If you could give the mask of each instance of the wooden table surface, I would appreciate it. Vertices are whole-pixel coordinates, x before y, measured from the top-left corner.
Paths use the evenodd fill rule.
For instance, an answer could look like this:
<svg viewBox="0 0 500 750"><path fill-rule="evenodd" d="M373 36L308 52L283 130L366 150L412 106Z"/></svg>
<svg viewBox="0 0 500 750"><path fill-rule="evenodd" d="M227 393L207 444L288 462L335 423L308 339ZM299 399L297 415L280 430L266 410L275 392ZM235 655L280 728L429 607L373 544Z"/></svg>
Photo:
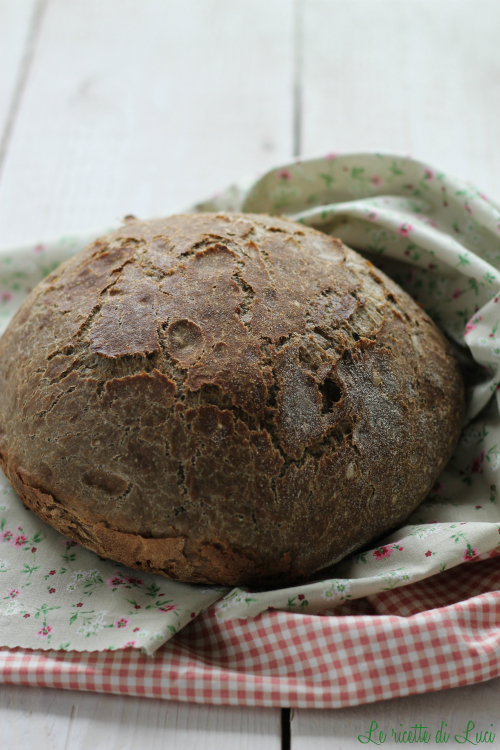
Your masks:
<svg viewBox="0 0 500 750"><path fill-rule="evenodd" d="M246 181L295 156L312 156L330 152L375 150L409 154L473 182L500 203L500 0L0 0L0 246L14 246L105 226L130 213L146 218L178 211L236 181ZM471 719L478 729L497 731L493 746L500 746L500 679L475 686L337 711L294 710L290 715L277 709L224 708L45 689L0 686L0 749L35 747L39 750L184 748L336 748L358 748L373 719L387 734L386 746L395 742L389 729L422 724L438 728L443 720L452 731L450 745Z"/></svg>

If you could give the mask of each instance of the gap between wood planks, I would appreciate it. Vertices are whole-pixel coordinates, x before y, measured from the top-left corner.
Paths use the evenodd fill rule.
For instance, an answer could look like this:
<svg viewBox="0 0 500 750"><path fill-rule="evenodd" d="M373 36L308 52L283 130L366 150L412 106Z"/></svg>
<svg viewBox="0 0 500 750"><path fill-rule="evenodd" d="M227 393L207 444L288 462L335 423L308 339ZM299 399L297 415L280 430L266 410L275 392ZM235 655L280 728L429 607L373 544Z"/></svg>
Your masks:
<svg viewBox="0 0 500 750"><path fill-rule="evenodd" d="M32 64L42 22L45 12L48 0L38 0L35 6L30 24L29 31L26 43L24 54L20 64L16 84L13 93L5 124L4 131L0 143L0 177L2 172L7 151L23 94Z"/></svg>
<svg viewBox="0 0 500 750"><path fill-rule="evenodd" d="M74 725L77 713L78 707L76 704L73 704L68 728L68 731L64 748L64 750L71 750L71 744L72 732Z"/></svg>
<svg viewBox="0 0 500 750"><path fill-rule="evenodd" d="M281 708L281 750L291 750L291 719L292 717L290 708Z"/></svg>

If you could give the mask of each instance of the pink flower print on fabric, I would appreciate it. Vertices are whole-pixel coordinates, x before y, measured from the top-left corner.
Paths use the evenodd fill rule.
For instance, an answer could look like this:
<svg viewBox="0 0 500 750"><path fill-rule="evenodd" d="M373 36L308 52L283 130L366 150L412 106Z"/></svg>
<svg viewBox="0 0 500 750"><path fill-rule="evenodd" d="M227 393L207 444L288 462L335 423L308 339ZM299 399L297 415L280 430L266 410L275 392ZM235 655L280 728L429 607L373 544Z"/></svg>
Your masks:
<svg viewBox="0 0 500 750"><path fill-rule="evenodd" d="M463 290L458 288L454 290L451 295L451 299L455 301L458 300L463 293Z"/></svg>
<svg viewBox="0 0 500 750"><path fill-rule="evenodd" d="M481 322L482 318L481 316L475 316L472 320L467 323L465 328L464 335L466 335L472 331L477 328L478 323Z"/></svg>
<svg viewBox="0 0 500 750"><path fill-rule="evenodd" d="M430 181L434 179L434 174L433 170L429 169L425 169L424 172L424 179Z"/></svg>
<svg viewBox="0 0 500 750"><path fill-rule="evenodd" d="M51 626L47 625L43 627L36 633L36 637L40 637L44 638L48 636L52 631L52 630Z"/></svg>
<svg viewBox="0 0 500 750"><path fill-rule="evenodd" d="M471 472L474 473L480 473L482 464L483 464L485 457L486 453L484 449L483 449L478 457L474 458L472 462L471 468Z"/></svg>
<svg viewBox="0 0 500 750"><path fill-rule="evenodd" d="M445 486L441 481L437 480L436 480L431 490L431 493L437 494L444 490Z"/></svg>
<svg viewBox="0 0 500 750"><path fill-rule="evenodd" d="M408 237L411 232L413 231L413 227L410 223L406 222L403 222L398 229L398 234L402 236L403 237Z"/></svg>
<svg viewBox="0 0 500 750"><path fill-rule="evenodd" d="M284 169L279 172L278 171L278 176L281 180L290 181L292 178L292 174L289 170L285 169Z"/></svg>
<svg viewBox="0 0 500 750"><path fill-rule="evenodd" d="M469 544L463 554L462 560L465 562L473 560L478 555L478 551L476 548L472 548Z"/></svg>
<svg viewBox="0 0 500 750"><path fill-rule="evenodd" d="M368 220L371 221L376 221L378 217L378 213L375 211L370 211L367 215Z"/></svg>
<svg viewBox="0 0 500 750"><path fill-rule="evenodd" d="M125 618L121 618L121 619L115 622L115 627L120 628L125 628L128 624L129 621Z"/></svg>
<svg viewBox="0 0 500 750"><path fill-rule="evenodd" d="M326 154L324 158L328 160L333 161L339 156L339 153L328 153L330 154Z"/></svg>
<svg viewBox="0 0 500 750"><path fill-rule="evenodd" d="M126 585L126 580L120 575L122 574L116 574L111 578L106 580L105 583L108 587L112 589L122 585Z"/></svg>
<svg viewBox="0 0 500 750"><path fill-rule="evenodd" d="M8 291L4 291L0 293L0 302L2 303L6 303L11 301L13 297L12 293Z"/></svg>
<svg viewBox="0 0 500 750"><path fill-rule="evenodd" d="M374 175L370 177L370 181L373 185L377 186L381 185L383 181L382 181L381 177L377 175Z"/></svg>
<svg viewBox="0 0 500 750"><path fill-rule="evenodd" d="M389 546L383 546L373 552L373 556L377 559L375 560L381 560L385 558L389 558L390 557L392 553L392 549L389 548Z"/></svg>
<svg viewBox="0 0 500 750"><path fill-rule="evenodd" d="M380 547L372 553L378 562L379 561L385 558L389 558L393 551L403 551L404 548L399 541L398 541L390 545L385 545Z"/></svg>

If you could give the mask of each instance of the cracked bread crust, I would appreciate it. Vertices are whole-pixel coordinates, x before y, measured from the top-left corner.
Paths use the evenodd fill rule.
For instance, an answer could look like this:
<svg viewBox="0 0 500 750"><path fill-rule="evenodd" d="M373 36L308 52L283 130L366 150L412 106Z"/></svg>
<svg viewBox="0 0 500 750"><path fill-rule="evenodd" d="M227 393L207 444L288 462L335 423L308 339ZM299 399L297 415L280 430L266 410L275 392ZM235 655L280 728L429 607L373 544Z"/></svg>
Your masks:
<svg viewBox="0 0 500 750"><path fill-rule="evenodd" d="M449 458L457 440L464 411L464 385L450 345L425 313L393 281L339 241L290 221L258 215L200 214L147 222L134 221L94 243L54 271L30 294L0 341L0 464L25 504L53 527L101 555L137 568L184 581L229 584L285 584L302 579L402 523L425 496Z"/></svg>

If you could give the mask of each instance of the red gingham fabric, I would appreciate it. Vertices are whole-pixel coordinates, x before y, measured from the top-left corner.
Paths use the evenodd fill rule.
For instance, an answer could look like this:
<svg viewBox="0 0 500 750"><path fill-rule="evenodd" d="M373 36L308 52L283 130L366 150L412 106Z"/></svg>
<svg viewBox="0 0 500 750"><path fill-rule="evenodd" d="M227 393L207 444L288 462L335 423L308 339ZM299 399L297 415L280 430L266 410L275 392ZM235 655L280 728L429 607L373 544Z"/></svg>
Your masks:
<svg viewBox="0 0 500 750"><path fill-rule="evenodd" d="M0 682L113 693L213 704L313 708L337 708L486 681L500 675L500 589L500 561L490 559L473 564L466 564L438 576L339 607L336 616L314 616L272 611L244 620L217 621L213 607L201 615L150 658L132 649L110 652L66 652L0 648Z"/></svg>

